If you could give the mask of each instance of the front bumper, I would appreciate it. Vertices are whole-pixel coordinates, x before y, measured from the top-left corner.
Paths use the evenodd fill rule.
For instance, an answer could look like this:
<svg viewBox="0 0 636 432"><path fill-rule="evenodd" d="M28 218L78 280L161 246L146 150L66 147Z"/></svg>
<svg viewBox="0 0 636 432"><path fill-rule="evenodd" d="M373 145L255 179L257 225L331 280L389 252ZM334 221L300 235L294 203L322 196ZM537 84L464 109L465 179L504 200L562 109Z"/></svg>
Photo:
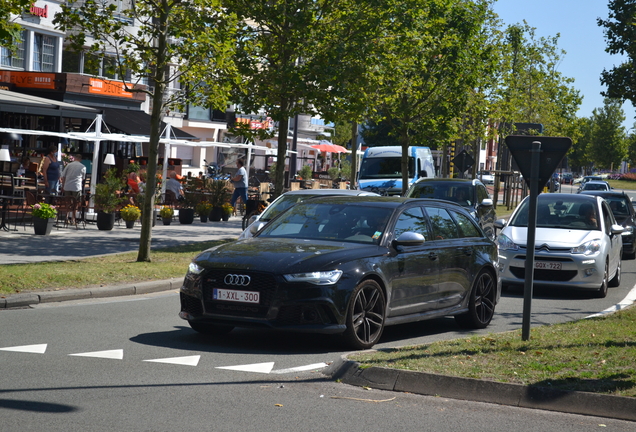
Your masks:
<svg viewBox="0 0 636 432"><path fill-rule="evenodd" d="M305 283L286 283L283 278L270 274L252 272L250 275L255 284L241 289L259 292L260 300L259 304L251 304L216 300L213 296L213 288L233 289L223 283L225 275L232 270L216 270L197 277L186 277L180 292L181 309L179 316L184 320L213 324L224 324L239 327L257 327L293 331L330 334L345 332L346 303L353 288L348 289L347 284L340 284L321 286Z"/></svg>
<svg viewBox="0 0 636 432"><path fill-rule="evenodd" d="M535 256L535 262L561 263L561 270L534 269L534 285L588 289L597 289L602 285L605 267L605 260L602 254L598 253L590 256L586 256L567 252L552 252L536 251ZM499 268L502 285L521 285L525 283L525 272L526 254L525 250L514 251L508 250L503 251L499 250Z"/></svg>

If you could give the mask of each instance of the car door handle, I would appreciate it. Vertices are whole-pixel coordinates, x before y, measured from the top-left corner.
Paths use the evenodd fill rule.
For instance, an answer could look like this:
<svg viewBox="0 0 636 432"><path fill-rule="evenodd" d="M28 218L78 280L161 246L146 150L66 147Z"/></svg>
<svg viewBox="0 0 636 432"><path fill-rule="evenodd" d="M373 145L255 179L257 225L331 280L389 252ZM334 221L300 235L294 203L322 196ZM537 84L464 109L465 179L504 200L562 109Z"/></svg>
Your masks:
<svg viewBox="0 0 636 432"><path fill-rule="evenodd" d="M434 252L430 252L429 255L429 259L433 261L437 259L438 258L438 254Z"/></svg>

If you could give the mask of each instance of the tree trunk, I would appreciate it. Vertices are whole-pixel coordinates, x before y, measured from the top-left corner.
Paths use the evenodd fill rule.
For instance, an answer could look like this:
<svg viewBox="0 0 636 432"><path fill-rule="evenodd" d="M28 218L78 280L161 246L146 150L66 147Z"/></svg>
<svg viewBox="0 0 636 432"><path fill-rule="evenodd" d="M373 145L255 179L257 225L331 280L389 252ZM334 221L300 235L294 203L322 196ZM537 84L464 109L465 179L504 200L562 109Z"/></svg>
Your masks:
<svg viewBox="0 0 636 432"><path fill-rule="evenodd" d="M152 109L150 121L150 137L146 187L142 215L143 221L141 229L137 262L150 262L152 222L156 190L156 179L158 159L158 151L161 129L161 119L163 112L163 99L166 87L167 44L167 24L170 11L166 0L161 0L161 11L158 18L160 27L164 30L157 35L157 62L153 74L155 89L152 100ZM167 154L163 163L167 163Z"/></svg>

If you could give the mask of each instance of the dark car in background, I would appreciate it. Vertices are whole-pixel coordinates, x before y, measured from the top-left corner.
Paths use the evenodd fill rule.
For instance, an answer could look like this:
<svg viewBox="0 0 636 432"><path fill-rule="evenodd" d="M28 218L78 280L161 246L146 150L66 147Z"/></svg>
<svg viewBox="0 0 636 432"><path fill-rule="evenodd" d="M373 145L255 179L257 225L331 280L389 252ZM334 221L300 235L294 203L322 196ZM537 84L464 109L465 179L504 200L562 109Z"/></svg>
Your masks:
<svg viewBox="0 0 636 432"><path fill-rule="evenodd" d="M471 215L488 236L493 239L495 238L495 232L494 223L496 219L496 214L492 200L484 184L479 179L456 179L434 178L424 178L413 184L405 194L406 197L415 198L429 198L440 199L457 203L466 208Z"/></svg>
<svg viewBox="0 0 636 432"><path fill-rule="evenodd" d="M460 326L468 328L485 328L490 323L500 296L496 244L484 234L466 210L451 202L391 197L333 197L313 199L298 203L271 221L252 238L224 244L202 252L191 263L180 291L181 307L180 317L188 321L193 330L208 334L223 334L237 327L257 327L293 331L343 335L348 345L355 349L366 349L378 342L385 326L453 315Z"/></svg>
<svg viewBox="0 0 636 432"><path fill-rule="evenodd" d="M617 224L623 226L625 230L622 234L623 246L623 258L632 259L636 258L635 234L636 226L636 213L631 198L623 192L615 191L582 191L581 194L599 196L603 198L609 205L615 218Z"/></svg>

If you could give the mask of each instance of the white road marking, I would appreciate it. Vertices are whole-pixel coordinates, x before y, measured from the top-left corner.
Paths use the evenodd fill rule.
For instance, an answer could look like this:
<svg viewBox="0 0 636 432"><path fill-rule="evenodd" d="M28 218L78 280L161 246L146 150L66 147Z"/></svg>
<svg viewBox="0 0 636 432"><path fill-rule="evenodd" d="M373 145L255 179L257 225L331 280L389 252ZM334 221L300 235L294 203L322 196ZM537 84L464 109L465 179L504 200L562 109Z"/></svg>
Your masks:
<svg viewBox="0 0 636 432"><path fill-rule="evenodd" d="M181 365L193 366L197 366L201 356L199 354L194 356L190 356L178 357L158 359L152 359L144 360L142 361L150 362L165 363Z"/></svg>
<svg viewBox="0 0 636 432"><path fill-rule="evenodd" d="M215 367L218 369L222 369L240 371L260 373L264 373L269 374L274 366L274 362L269 362L263 363L244 365L232 366L219 367Z"/></svg>
<svg viewBox="0 0 636 432"><path fill-rule="evenodd" d="M97 358L120 359L123 359L123 348L118 350L111 350L92 352L83 353L69 354L69 356L94 357Z"/></svg>
<svg viewBox="0 0 636 432"><path fill-rule="evenodd" d="M35 345L20 346L0 348L0 350L4 351L19 352L32 353L36 353L43 354L46 350L48 344L39 344Z"/></svg>
<svg viewBox="0 0 636 432"><path fill-rule="evenodd" d="M610 314L626 308L632 305L636 300L636 285L632 289L622 301L617 304L598 313L586 317L584 318L589 318L598 317Z"/></svg>
<svg viewBox="0 0 636 432"><path fill-rule="evenodd" d="M319 363L302 366L292 368L276 370L271 371L270 373L275 374L282 374L298 372L305 371L322 369L328 366L327 364L323 362L324 363Z"/></svg>

